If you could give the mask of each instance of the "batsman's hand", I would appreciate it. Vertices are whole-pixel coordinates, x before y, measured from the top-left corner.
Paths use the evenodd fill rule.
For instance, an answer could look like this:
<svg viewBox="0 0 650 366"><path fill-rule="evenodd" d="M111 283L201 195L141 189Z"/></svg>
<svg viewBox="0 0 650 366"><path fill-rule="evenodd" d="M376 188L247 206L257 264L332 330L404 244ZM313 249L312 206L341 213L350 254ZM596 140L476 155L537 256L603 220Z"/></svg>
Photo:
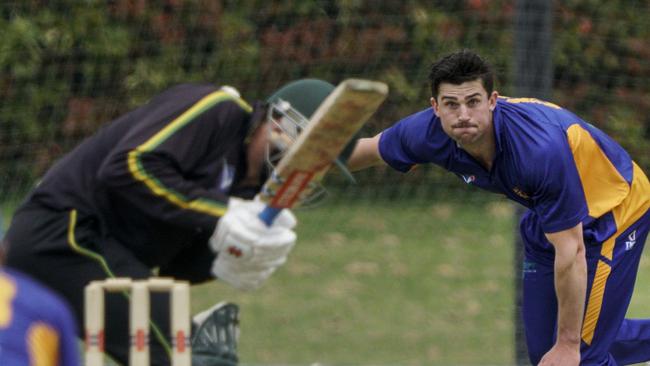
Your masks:
<svg viewBox="0 0 650 366"><path fill-rule="evenodd" d="M284 264L296 241L296 235L293 229L296 224L295 216L287 209L283 210L274 221L273 225L269 226L259 219L258 214L264 209L265 204L259 201L248 201L235 198L230 198L227 212L219 221L214 233L210 239L210 247L217 255L212 267L212 273L219 279L228 283L236 288L244 290L252 290L260 287L278 267Z"/></svg>

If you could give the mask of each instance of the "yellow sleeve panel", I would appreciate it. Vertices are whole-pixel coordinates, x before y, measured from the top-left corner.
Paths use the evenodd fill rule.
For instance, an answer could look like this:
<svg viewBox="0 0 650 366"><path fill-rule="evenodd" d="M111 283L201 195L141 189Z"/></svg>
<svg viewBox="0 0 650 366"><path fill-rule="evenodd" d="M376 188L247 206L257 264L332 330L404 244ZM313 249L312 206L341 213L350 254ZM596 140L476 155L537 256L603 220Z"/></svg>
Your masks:
<svg viewBox="0 0 650 366"><path fill-rule="evenodd" d="M13 315L12 307L12 303L14 298L16 294L16 286L14 282L9 278L0 273L0 329L7 328L11 323Z"/></svg>
<svg viewBox="0 0 650 366"><path fill-rule="evenodd" d="M41 322L37 322L30 327L27 333L27 344L30 356L30 364L33 366L57 366L59 359L59 353L58 355L60 341L58 333L53 328L46 324Z"/></svg>

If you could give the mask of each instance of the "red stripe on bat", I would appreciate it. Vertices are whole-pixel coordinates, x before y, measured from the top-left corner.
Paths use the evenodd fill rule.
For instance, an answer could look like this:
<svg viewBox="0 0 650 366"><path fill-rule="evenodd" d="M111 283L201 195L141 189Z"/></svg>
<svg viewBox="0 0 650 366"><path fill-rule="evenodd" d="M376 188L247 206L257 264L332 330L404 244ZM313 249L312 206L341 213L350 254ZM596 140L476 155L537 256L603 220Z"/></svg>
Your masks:
<svg viewBox="0 0 650 366"><path fill-rule="evenodd" d="M293 171L282 186L279 189L277 193L274 197L270 205L277 208L291 208L293 205L299 197L300 193L305 189L315 173L313 172L297 171Z"/></svg>

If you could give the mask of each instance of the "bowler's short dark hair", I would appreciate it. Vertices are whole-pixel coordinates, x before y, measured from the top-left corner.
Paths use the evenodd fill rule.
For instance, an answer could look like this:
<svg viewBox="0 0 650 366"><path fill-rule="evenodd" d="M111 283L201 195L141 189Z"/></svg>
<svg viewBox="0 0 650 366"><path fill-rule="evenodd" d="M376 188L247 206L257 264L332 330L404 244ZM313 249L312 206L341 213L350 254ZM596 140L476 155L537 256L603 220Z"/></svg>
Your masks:
<svg viewBox="0 0 650 366"><path fill-rule="evenodd" d="M480 79L484 88L487 92L488 96L492 93L494 86L494 73L489 63L474 52L470 50L465 49L460 51L447 55L432 64L429 77L432 96L437 99L439 91L439 87L441 83L449 83L457 85L473 80Z"/></svg>

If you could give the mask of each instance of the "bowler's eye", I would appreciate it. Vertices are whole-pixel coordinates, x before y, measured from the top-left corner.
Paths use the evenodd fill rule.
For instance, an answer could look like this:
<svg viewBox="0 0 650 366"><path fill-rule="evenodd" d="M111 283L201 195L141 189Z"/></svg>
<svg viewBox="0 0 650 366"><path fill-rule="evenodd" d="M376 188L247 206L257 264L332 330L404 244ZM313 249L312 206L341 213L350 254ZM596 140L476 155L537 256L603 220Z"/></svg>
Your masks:
<svg viewBox="0 0 650 366"><path fill-rule="evenodd" d="M467 103L469 107L477 107L475 106L479 105L480 101L481 100L475 99L470 99Z"/></svg>
<svg viewBox="0 0 650 366"><path fill-rule="evenodd" d="M459 104L457 102L451 101L447 101L446 103L445 101L445 106L452 109L458 108Z"/></svg>

